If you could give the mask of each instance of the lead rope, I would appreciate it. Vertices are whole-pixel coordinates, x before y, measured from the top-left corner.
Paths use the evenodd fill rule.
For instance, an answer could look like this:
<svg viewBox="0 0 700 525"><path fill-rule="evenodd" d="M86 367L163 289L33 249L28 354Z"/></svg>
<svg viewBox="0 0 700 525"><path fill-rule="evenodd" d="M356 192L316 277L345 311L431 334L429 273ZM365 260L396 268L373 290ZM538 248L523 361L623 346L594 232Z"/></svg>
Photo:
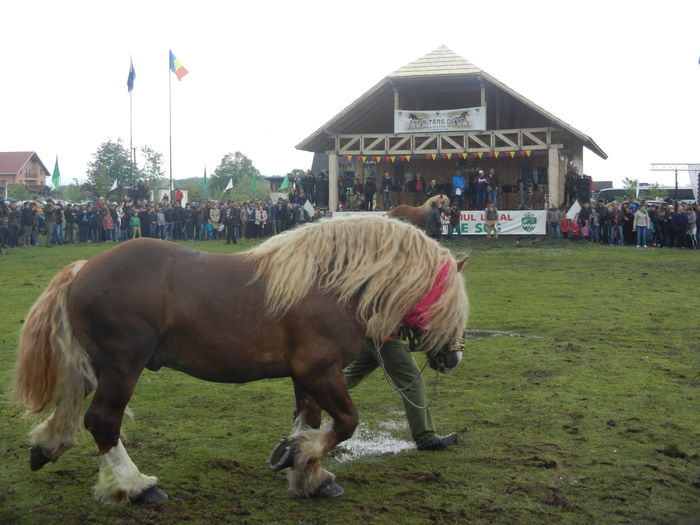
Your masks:
<svg viewBox="0 0 700 525"><path fill-rule="evenodd" d="M409 399L404 392L406 390L414 384L422 374L428 364L427 360L412 381L402 388L398 387L388 374L381 355L381 351L383 347L383 343L381 343L377 340L373 338L374 345L377 352L378 362L384 374L385 378L392 388L398 392L405 401L415 408L420 409L427 409L433 402L436 396L437 388L438 371L436 370L435 380L433 383L433 390L432 395L426 404L423 406L418 405Z"/></svg>

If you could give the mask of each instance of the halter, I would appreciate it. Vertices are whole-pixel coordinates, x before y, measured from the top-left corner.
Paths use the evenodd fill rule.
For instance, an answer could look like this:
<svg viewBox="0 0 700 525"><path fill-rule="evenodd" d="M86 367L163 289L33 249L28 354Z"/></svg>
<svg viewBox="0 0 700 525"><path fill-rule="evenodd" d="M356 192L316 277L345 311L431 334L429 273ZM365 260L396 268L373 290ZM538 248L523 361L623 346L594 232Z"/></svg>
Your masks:
<svg viewBox="0 0 700 525"><path fill-rule="evenodd" d="M441 297L445 290L447 277L449 272L450 264L449 259L442 264L441 268L436 277L431 288L428 292L404 317L402 321L403 325L409 328L409 342L410 350L414 351L416 343L412 330L422 330L429 325L431 320L430 309ZM425 406L420 406L412 402L403 392L411 387L421 375L427 364L426 362L413 380L403 388L399 388L391 379L388 374L381 355L381 351L383 344L375 339L374 342L377 353L379 364L387 381L403 398L408 403L418 409L425 409L432 403L435 397L437 381L435 383L433 394ZM439 373L436 369L436 381Z"/></svg>

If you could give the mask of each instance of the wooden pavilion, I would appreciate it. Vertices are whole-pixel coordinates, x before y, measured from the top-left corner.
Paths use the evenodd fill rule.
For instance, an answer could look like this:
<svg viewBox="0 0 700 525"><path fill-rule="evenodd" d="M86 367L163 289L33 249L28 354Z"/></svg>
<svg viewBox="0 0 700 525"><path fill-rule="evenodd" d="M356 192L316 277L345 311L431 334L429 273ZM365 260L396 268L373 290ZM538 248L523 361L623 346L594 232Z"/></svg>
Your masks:
<svg viewBox="0 0 700 525"><path fill-rule="evenodd" d="M336 211L338 204L338 188L344 189L348 180L374 178L378 185L383 172L388 171L392 178L397 202L415 204L415 180L419 177L429 181L434 178L443 188L450 188L453 175L472 176L480 170L495 169L499 180L499 209L513 209L522 204L541 209L548 204L561 204L564 199L564 178L568 170L583 172L583 147L606 159L607 155L591 138L535 104L444 46L390 74L299 144L297 149L329 155L329 208ZM527 193L524 204L523 192Z"/></svg>

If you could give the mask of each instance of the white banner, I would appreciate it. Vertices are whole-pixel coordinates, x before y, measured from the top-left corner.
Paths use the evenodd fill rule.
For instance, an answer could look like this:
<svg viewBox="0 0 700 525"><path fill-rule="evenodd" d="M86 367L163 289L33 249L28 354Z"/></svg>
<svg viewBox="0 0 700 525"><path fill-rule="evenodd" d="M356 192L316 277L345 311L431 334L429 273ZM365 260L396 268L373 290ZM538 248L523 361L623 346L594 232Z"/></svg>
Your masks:
<svg viewBox="0 0 700 525"><path fill-rule="evenodd" d="M546 235L546 210L505 210L507 211L499 210L499 217L497 225L498 234L507 235ZM486 232L485 220L486 221L485 211L477 211L462 211L460 218L460 231L462 235L484 235ZM443 214L443 234L447 235L449 221L448 217Z"/></svg>
<svg viewBox="0 0 700 525"><path fill-rule="evenodd" d="M546 235L546 210L499 210L499 221L497 227L499 234L508 235ZM484 211L473 210L475 211L462 211L460 218L460 231L462 235L485 235L486 231ZM365 215L382 215L387 212L379 211L377 212L334 212L332 217L339 217ZM449 220L448 216L442 215L443 234L447 235Z"/></svg>
<svg viewBox="0 0 700 525"><path fill-rule="evenodd" d="M700 203L700 164L689 164L688 167L691 187L693 191L694 196L696 203Z"/></svg>
<svg viewBox="0 0 700 525"><path fill-rule="evenodd" d="M449 109L432 111L412 110L394 110L395 119L394 133L452 132L482 130L486 130L486 106L469 108Z"/></svg>

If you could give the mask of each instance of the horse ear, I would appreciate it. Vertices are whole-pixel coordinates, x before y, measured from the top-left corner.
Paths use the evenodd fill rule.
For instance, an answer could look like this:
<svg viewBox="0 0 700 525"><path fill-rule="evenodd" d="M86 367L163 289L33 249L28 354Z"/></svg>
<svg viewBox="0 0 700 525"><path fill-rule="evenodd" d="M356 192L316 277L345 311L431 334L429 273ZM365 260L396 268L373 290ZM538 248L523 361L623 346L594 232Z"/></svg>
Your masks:
<svg viewBox="0 0 700 525"><path fill-rule="evenodd" d="M466 263L469 258L469 257L467 254L461 261L457 262L457 266L458 272L461 272L462 269Z"/></svg>

